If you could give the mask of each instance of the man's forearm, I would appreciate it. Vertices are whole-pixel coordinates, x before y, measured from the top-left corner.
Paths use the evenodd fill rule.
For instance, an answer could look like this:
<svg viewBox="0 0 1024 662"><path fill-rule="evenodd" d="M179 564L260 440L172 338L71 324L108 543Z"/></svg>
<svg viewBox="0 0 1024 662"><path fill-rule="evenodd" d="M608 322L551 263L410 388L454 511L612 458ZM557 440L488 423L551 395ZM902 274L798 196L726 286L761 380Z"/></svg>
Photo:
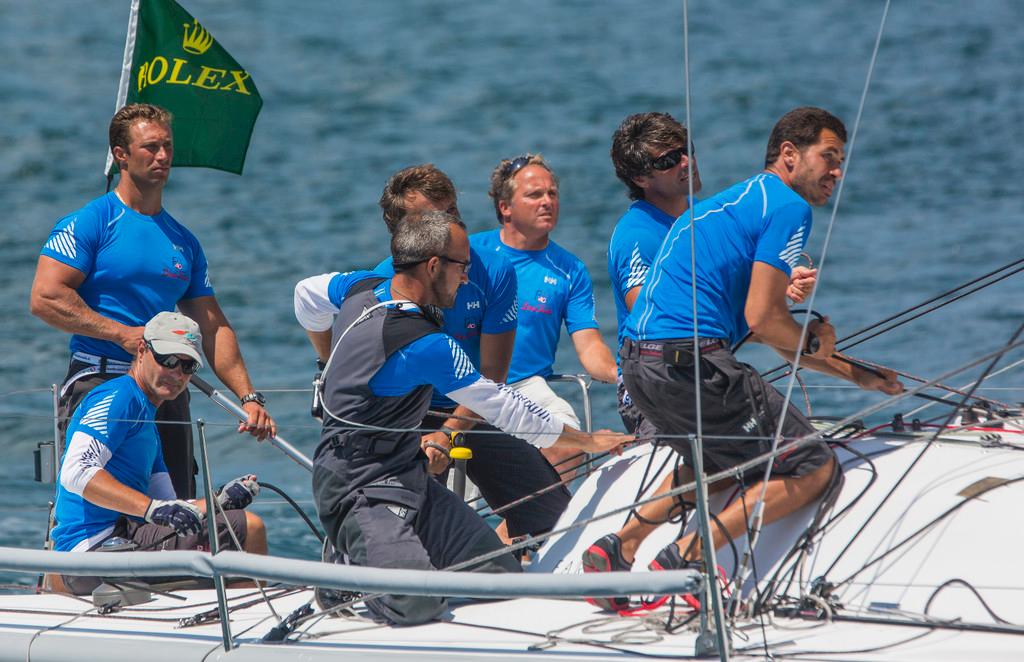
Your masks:
<svg viewBox="0 0 1024 662"><path fill-rule="evenodd" d="M141 327L130 327L103 316L89 307L75 290L67 288L58 296L33 294L31 312L48 324L65 332L113 342L125 348L131 346L130 352L134 353L134 342L129 342L133 335L141 338Z"/></svg>
<svg viewBox="0 0 1024 662"><path fill-rule="evenodd" d="M597 347L593 347L588 353L579 356L580 360L586 372L594 379L601 382L610 383L615 383L617 379L617 367L609 349L601 342Z"/></svg>
<svg viewBox="0 0 1024 662"><path fill-rule="evenodd" d="M225 324L217 328L212 337L208 337L204 334L203 342L205 354L213 371L217 376L234 394L240 398L254 390L240 351L235 332L229 325Z"/></svg>
<svg viewBox="0 0 1024 662"><path fill-rule="evenodd" d="M857 384L853 366L845 362L835 359L823 359L805 355L800 358L800 366L812 370ZM783 350L777 347L773 347L777 352L791 364L794 357L794 352Z"/></svg>
<svg viewBox="0 0 1024 662"><path fill-rule="evenodd" d="M306 330L307 335L319 359L326 362L330 355L332 348L332 331L329 329L325 331L314 331Z"/></svg>
<svg viewBox="0 0 1024 662"><path fill-rule="evenodd" d="M104 469L100 469L90 480L81 495L88 501L98 506L126 514L140 517L144 516L151 500L148 496L118 481L114 476Z"/></svg>

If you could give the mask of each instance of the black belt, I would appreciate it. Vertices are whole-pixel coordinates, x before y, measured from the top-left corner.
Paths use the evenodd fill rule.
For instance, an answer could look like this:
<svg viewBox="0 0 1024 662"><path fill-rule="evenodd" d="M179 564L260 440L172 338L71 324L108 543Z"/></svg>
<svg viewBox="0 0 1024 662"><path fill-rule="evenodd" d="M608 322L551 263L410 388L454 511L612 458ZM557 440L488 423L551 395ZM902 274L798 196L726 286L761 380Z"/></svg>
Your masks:
<svg viewBox="0 0 1024 662"><path fill-rule="evenodd" d="M694 339L679 339L659 341L634 341L627 338L626 342L627 356L641 356L662 358L667 363L674 365L680 365L682 358L688 355L692 356L694 352ZM728 348L726 341L720 338L698 338L697 347L700 354Z"/></svg>
<svg viewBox="0 0 1024 662"><path fill-rule="evenodd" d="M660 355L667 349L672 349L676 348L687 351L692 351L694 344L692 339L682 339L680 340L658 341L634 341L640 354L648 356ZM697 345L701 353L725 348L726 344L724 340L719 338L699 338Z"/></svg>

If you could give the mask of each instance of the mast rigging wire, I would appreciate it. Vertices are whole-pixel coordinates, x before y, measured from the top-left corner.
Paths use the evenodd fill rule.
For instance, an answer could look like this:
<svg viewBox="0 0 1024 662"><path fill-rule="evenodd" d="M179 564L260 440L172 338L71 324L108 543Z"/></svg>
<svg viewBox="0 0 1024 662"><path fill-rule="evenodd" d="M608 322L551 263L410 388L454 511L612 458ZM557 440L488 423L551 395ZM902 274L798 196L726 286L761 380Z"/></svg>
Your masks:
<svg viewBox="0 0 1024 662"><path fill-rule="evenodd" d="M846 155L846 170L848 173L852 161L861 120L890 6L890 0L886 0L882 14L849 143L849 148ZM752 535L747 537L747 552L745 556L753 554L763 521L764 502L766 497L768 485L772 473L773 463L768 463L766 467L760 493L753 509ZM778 448L792 395L796 373L800 366L801 353L798 349L794 354L791 369L792 375L785 391L783 403L772 444L773 454ZM845 186L845 177L841 177L818 264L819 275L823 273L837 214ZM807 315L802 324L798 347L804 347L811 317ZM808 309L813 309L818 288L817 284L812 290L806 304ZM741 585L746 580L747 572L744 567L739 580Z"/></svg>

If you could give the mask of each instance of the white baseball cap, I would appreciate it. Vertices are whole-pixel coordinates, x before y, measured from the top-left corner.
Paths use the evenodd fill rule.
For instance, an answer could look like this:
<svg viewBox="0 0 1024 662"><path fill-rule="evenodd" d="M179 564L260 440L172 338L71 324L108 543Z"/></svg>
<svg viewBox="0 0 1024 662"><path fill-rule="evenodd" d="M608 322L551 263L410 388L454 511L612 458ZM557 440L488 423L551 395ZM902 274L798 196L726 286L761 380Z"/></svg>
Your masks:
<svg viewBox="0 0 1024 662"><path fill-rule="evenodd" d="M159 354L182 354L194 359L202 366L202 356L201 349L202 337L198 324L190 318L177 312L160 312L145 325L143 338L150 343L153 351Z"/></svg>

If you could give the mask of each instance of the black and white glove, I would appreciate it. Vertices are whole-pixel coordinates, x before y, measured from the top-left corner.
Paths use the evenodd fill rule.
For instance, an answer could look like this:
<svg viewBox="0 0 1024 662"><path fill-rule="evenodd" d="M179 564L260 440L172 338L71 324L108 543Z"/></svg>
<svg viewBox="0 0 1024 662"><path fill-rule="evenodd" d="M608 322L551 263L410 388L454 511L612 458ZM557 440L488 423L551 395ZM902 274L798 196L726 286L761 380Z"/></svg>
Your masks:
<svg viewBox="0 0 1024 662"><path fill-rule="evenodd" d="M250 505L259 492L260 487L256 475L251 474L234 479L223 486L217 493L218 504L225 510L243 509Z"/></svg>
<svg viewBox="0 0 1024 662"><path fill-rule="evenodd" d="M162 526L173 528L179 536L193 535L201 532L204 514L195 505L183 500L162 500L152 499L143 518L148 522Z"/></svg>

